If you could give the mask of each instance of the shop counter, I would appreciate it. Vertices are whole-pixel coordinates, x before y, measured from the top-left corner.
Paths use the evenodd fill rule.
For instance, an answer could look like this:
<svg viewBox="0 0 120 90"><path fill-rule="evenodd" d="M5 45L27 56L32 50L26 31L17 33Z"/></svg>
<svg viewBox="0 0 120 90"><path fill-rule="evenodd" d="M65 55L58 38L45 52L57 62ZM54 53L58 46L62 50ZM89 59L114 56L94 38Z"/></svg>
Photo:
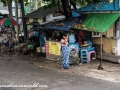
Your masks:
<svg viewBox="0 0 120 90"><path fill-rule="evenodd" d="M46 41L46 59L53 60L57 60L61 59L61 43L59 42L50 41ZM78 59L79 46L76 42L75 44L69 44L70 52L70 57L77 57Z"/></svg>
<svg viewBox="0 0 120 90"><path fill-rule="evenodd" d="M48 41L47 41L45 42L46 46L46 59L51 60L56 60L54 61L61 60L61 43L60 42ZM70 54L70 62L71 64L77 61L78 64L79 62L79 44L77 43L73 43L75 44L69 44Z"/></svg>

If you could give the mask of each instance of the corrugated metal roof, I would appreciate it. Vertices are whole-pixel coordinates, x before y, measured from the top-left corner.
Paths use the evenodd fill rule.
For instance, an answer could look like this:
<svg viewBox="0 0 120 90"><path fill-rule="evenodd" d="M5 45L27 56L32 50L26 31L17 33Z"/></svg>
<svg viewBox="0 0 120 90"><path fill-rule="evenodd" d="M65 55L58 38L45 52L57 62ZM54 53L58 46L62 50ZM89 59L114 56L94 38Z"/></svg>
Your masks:
<svg viewBox="0 0 120 90"><path fill-rule="evenodd" d="M81 12L99 12L112 11L120 11L120 6L116 7L115 6L115 1L113 2L108 3L110 2L100 2L94 3L90 5L86 6L76 10L74 11ZM118 4L119 4L119 3L118 2Z"/></svg>
<svg viewBox="0 0 120 90"><path fill-rule="evenodd" d="M44 9L44 7L40 7L40 8L24 16L24 18L42 18L49 14L53 13L54 11L58 10L58 7L50 8Z"/></svg>

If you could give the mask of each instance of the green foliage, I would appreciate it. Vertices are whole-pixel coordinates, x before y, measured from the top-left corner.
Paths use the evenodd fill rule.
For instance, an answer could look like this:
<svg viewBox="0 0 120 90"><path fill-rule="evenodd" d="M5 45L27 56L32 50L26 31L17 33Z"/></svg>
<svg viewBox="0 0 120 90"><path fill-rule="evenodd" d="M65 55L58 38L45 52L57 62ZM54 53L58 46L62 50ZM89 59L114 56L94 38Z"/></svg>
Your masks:
<svg viewBox="0 0 120 90"><path fill-rule="evenodd" d="M82 7L86 5L88 5L92 3L99 2L101 0L73 0L71 1L75 2L76 5ZM53 0L43 0L44 2L48 2L48 7L52 5L53 5L52 2ZM59 0L55 0L57 2L54 4L58 5L57 4Z"/></svg>
<svg viewBox="0 0 120 90"><path fill-rule="evenodd" d="M99 2L101 0L71 0L73 1L77 4L75 5L82 7L88 5L92 3Z"/></svg>
<svg viewBox="0 0 120 90"><path fill-rule="evenodd" d="M58 6L58 1L60 0L53 0L55 1L54 4L52 0L43 0L43 2L47 2L47 5L44 6L44 9L50 8Z"/></svg>
<svg viewBox="0 0 120 90"><path fill-rule="evenodd" d="M1 13L0 11L0 15L4 15Z"/></svg>
<svg viewBox="0 0 120 90"><path fill-rule="evenodd" d="M87 3L89 4L101 1L99 0L87 0L88 2Z"/></svg>
<svg viewBox="0 0 120 90"><path fill-rule="evenodd" d="M52 2L52 0L42 0L48 2Z"/></svg>
<svg viewBox="0 0 120 90"><path fill-rule="evenodd" d="M0 0L0 2L3 2L3 5L6 6L7 6L7 0Z"/></svg>
<svg viewBox="0 0 120 90"><path fill-rule="evenodd" d="M9 0L0 0L0 2L2 2L4 6L7 6L7 1ZM29 4L28 1L29 0L24 0L26 6L26 4ZM20 2L20 0L17 1ZM16 0L11 0L14 1Z"/></svg>
<svg viewBox="0 0 120 90"><path fill-rule="evenodd" d="M85 5L97 2L101 1L99 0L71 0L73 1L77 4L75 5L84 6L85 6ZM58 5L58 1L60 0L55 0L53 1L55 1L54 5L52 2L53 0L47 0L43 0L43 1L48 3L48 7L54 6ZM7 1L9 0L0 0L0 2L3 2L4 6L7 6ZM25 4L26 5L31 3L28 3L28 0L24 0ZM21 1L19 0L18 0L19 2ZM15 0L13 0L13 1L14 1Z"/></svg>
<svg viewBox="0 0 120 90"><path fill-rule="evenodd" d="M41 7L42 5L41 1L38 2L38 7Z"/></svg>
<svg viewBox="0 0 120 90"><path fill-rule="evenodd" d="M31 3L27 2L26 1L25 6Z"/></svg>
<svg viewBox="0 0 120 90"><path fill-rule="evenodd" d="M52 8L58 5L48 4L50 5L46 5L45 4L44 9Z"/></svg>

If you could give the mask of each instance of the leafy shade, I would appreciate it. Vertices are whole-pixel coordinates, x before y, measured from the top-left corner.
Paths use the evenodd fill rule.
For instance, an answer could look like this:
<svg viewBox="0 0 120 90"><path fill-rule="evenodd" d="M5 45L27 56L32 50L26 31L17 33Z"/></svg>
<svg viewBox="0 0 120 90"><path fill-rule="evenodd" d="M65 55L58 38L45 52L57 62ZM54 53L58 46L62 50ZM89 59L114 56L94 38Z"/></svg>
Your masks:
<svg viewBox="0 0 120 90"><path fill-rule="evenodd" d="M2 2L4 6L7 6L7 0L0 0L0 2Z"/></svg>
<svg viewBox="0 0 120 90"><path fill-rule="evenodd" d="M78 6L82 7L90 4L93 3L101 1L102 0L70 0L73 2ZM58 1L60 0L42 0L45 2L49 2L47 3L48 7L52 5L56 5L58 5ZM53 1L55 1L55 3L53 4Z"/></svg>
<svg viewBox="0 0 120 90"><path fill-rule="evenodd" d="M7 6L7 1L9 0L0 0L0 2L2 2L4 6ZM29 0L24 0L26 6L26 4L29 4L28 1ZM17 1L20 3L20 0ZM16 0L12 0L14 1Z"/></svg>

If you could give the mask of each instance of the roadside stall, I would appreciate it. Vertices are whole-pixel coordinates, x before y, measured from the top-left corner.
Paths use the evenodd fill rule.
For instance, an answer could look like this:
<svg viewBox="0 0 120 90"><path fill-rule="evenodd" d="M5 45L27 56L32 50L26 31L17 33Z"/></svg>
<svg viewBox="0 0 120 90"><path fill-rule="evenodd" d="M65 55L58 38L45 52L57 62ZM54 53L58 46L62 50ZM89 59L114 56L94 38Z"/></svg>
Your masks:
<svg viewBox="0 0 120 90"><path fill-rule="evenodd" d="M117 13L111 13L111 14L108 14L109 13L89 14L86 19L81 24L79 24L76 26L76 25L74 25L72 26L72 29L74 29L74 30L84 30L84 31L99 32L101 34L101 37L99 42L101 43L100 57L101 59L100 59L100 65L99 65L98 69L100 69L100 70L104 68L102 67L102 49L103 47L102 47L103 41L102 41L103 32L105 32L110 29L109 29L114 23L119 18L120 14ZM79 26L78 28L77 26ZM82 49L81 52L82 52ZM84 52L86 52L84 51ZM85 50L85 49L84 49ZM90 57L90 56L89 57Z"/></svg>
<svg viewBox="0 0 120 90"><path fill-rule="evenodd" d="M40 23L40 26L34 29L34 28L31 30L38 31L39 33L38 39L39 38L38 42L40 43L39 47L37 47L37 52L44 53L46 54L46 58L48 59L55 60L60 60L58 59L62 57L60 56L61 52L61 46L60 41L62 37L62 32L70 32L71 27L73 23L80 23L87 17L85 16L81 16L83 15L75 14L77 13L72 11L72 16L75 17L71 20L64 20L58 19L59 15L58 17L54 17L53 21L50 21L50 22L47 20L45 20L49 22L46 22ZM40 8L37 10L27 15L26 14L24 18L46 18L44 17L48 15L52 13L50 12L55 12L56 14L55 10L59 10L57 6L57 8L50 8L46 10L45 11L43 6L42 8ZM76 50L76 49L71 49L72 52L71 55L77 56L78 59L79 54L78 56L79 47L78 49L78 44L76 43L75 44L74 46L71 42L70 46L71 48L73 47L77 47L77 50L78 51L73 51ZM44 40L42 35L40 34L42 33L46 34L44 35L46 38L46 40ZM54 35L56 32L58 37L59 35L59 38ZM44 42L42 41L45 41L45 44L43 45L40 44ZM76 41L74 42L78 42ZM78 17L79 16L81 17ZM75 18L76 17L78 18ZM76 34L77 36L77 33ZM53 37L54 36L56 37ZM53 47L55 48L52 48Z"/></svg>
<svg viewBox="0 0 120 90"><path fill-rule="evenodd" d="M52 22L48 24L44 25L41 25L38 29L37 31L42 32L40 31L46 32L45 37L46 35L45 48L44 48L46 51L46 59L53 60L60 60L61 58L61 43L60 41L62 37L62 33L65 32L67 32L71 41L69 41L70 43L69 42L70 52L70 56L71 58L74 57L77 59L79 58L79 54L78 56L79 50L79 44L77 43L77 39L75 42L75 37L77 37L77 33L76 31L76 35L73 35L74 39L72 42L72 37L71 33L72 35L71 28L73 23L79 23L83 21L86 17L87 16L79 16L81 17L73 18L73 19L69 21L70 20L61 20L56 22ZM43 47L41 47L41 50L39 51L41 51ZM76 43L71 43L74 42Z"/></svg>
<svg viewBox="0 0 120 90"><path fill-rule="evenodd" d="M91 37L91 32L86 32L87 30L85 27L85 25L80 25L80 23L83 23L87 16L82 16L75 18L69 21L67 20L62 20L41 25L39 27L35 28L32 29L39 32L39 37L40 47L37 48L37 51L43 53L47 54L46 55L46 59L53 60L60 60L61 58L61 43L60 41L62 37L62 33L65 32L67 32L69 36L68 38L69 42L70 55L70 59L71 63L75 62L80 63L89 63L91 59L95 59L96 57L95 47L92 46ZM44 36L41 37L41 34L44 33ZM84 28L85 30L84 32L81 28ZM44 37L47 39L42 39ZM44 44L41 43L44 42ZM75 30L76 29L78 30Z"/></svg>

